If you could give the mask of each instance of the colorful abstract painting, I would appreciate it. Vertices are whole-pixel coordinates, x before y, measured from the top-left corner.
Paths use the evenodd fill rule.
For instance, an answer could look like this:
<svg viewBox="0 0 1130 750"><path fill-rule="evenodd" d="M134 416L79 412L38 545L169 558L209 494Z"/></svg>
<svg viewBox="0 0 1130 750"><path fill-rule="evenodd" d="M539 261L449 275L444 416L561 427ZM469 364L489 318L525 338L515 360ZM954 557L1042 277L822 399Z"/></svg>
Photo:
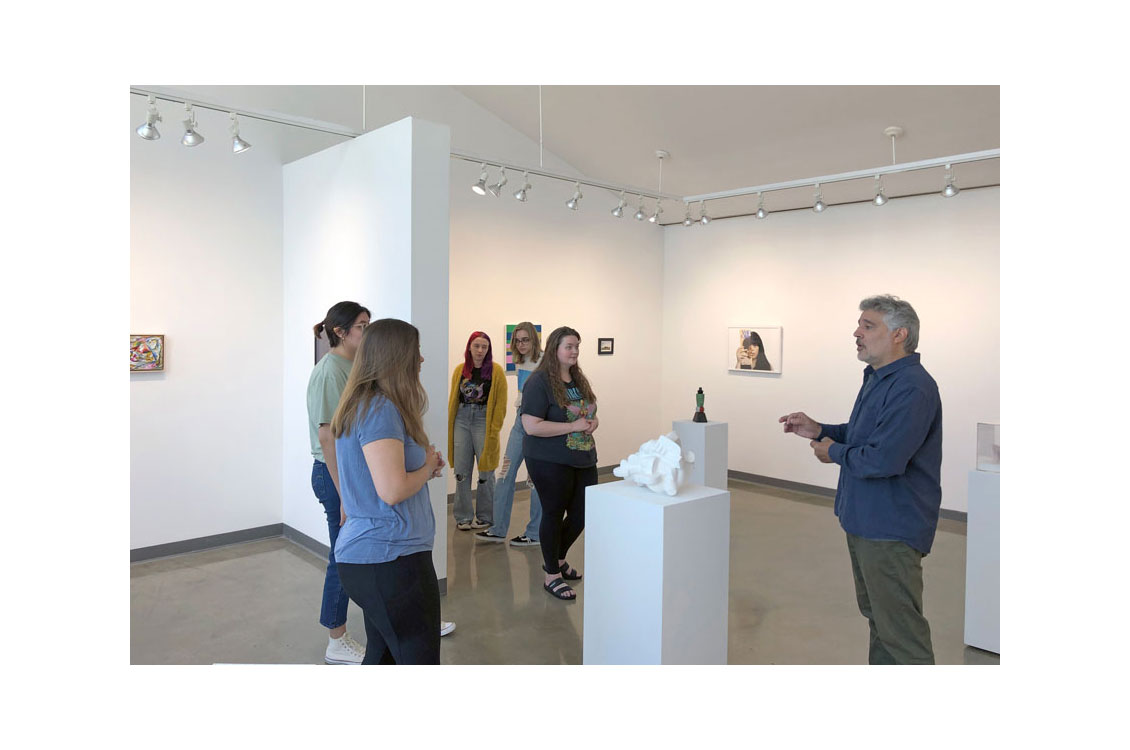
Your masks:
<svg viewBox="0 0 1130 750"><path fill-rule="evenodd" d="M164 335L130 335L130 372L147 371L164 371Z"/></svg>
<svg viewBox="0 0 1130 750"><path fill-rule="evenodd" d="M506 324L505 345L506 358L505 367L506 373L514 372L516 369L513 359L513 355L511 349L511 340L513 332L517 324ZM542 327L539 323L534 325L540 342L542 334Z"/></svg>

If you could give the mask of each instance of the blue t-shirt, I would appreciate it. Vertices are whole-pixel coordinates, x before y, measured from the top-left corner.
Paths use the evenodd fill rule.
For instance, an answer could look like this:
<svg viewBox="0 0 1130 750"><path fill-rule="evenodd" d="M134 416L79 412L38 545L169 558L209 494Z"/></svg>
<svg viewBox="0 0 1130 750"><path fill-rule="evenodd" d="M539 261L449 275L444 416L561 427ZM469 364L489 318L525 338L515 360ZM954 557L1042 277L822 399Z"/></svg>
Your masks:
<svg viewBox="0 0 1130 750"><path fill-rule="evenodd" d="M378 495L361 446L382 439L395 439L404 443L405 472L416 471L425 464L426 451L406 433L404 422L397 408L382 396L377 396L353 426L351 433L338 438L336 444L342 502L347 518L339 533L334 550L336 562L367 564L388 562L402 556L432 550L435 534L435 523L427 484L411 497L395 505L386 504Z"/></svg>

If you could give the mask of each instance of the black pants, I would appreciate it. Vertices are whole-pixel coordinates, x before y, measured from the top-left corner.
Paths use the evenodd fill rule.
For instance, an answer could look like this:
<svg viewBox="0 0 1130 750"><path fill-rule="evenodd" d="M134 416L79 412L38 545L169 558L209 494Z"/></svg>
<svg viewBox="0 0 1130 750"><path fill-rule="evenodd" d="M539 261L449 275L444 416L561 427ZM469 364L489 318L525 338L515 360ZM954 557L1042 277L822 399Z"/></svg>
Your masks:
<svg viewBox="0 0 1130 750"><path fill-rule="evenodd" d="M367 641L364 664L440 664L440 606L438 585L430 551L423 551L401 557L387 563L363 564L337 563L340 580L347 593L363 609Z"/></svg>
<svg viewBox="0 0 1130 750"><path fill-rule="evenodd" d="M559 572L559 560L564 559L569 548L577 540L584 528L585 518L585 487L597 484L597 471L596 466L581 468L525 457L528 471L542 504L543 514L539 531L545 570L551 573Z"/></svg>

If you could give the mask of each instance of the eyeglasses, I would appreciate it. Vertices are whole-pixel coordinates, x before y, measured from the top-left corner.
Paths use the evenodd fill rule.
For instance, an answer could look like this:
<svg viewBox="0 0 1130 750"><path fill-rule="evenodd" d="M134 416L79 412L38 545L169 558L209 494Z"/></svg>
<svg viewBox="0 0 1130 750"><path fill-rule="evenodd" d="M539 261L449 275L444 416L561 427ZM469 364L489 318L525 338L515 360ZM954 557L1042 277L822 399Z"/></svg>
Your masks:
<svg viewBox="0 0 1130 750"><path fill-rule="evenodd" d="M360 322L355 324L350 328L359 328L363 330L370 323L366 322Z"/></svg>
<svg viewBox="0 0 1130 750"><path fill-rule="evenodd" d="M514 342L519 344L530 343L531 339L528 337L524 337L526 338L513 338Z"/></svg>

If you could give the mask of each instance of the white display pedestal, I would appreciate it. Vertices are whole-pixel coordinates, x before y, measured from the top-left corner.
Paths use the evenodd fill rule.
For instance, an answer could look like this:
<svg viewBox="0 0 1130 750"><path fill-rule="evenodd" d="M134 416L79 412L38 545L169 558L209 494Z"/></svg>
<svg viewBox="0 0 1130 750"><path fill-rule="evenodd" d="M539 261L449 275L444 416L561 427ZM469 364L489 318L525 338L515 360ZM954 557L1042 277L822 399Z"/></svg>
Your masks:
<svg viewBox="0 0 1130 750"><path fill-rule="evenodd" d="M1000 654L1000 474L982 471L970 471L969 476L967 527L965 621L964 644Z"/></svg>
<svg viewBox="0 0 1130 750"><path fill-rule="evenodd" d="M727 664L730 512L730 491L688 484L674 497L658 494L625 480L589 486L586 492L585 572L581 594L584 598L583 637L583 664Z"/></svg>
<svg viewBox="0 0 1130 750"><path fill-rule="evenodd" d="M690 420L674 420L673 426L682 447L693 452L696 460L687 478L688 484L698 484L724 490L728 489L728 425L724 422L697 423Z"/></svg>

